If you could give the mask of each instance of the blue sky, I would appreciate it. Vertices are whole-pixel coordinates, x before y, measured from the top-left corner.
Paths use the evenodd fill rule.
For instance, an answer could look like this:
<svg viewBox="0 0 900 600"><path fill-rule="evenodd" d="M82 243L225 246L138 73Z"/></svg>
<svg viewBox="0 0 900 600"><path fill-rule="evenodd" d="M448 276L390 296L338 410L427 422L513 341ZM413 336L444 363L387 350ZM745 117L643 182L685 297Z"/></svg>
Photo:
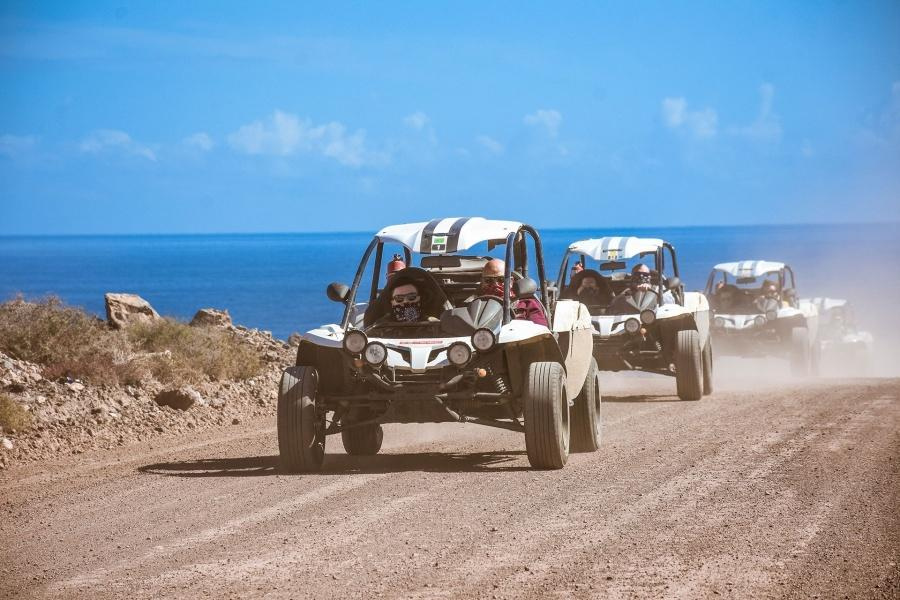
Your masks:
<svg viewBox="0 0 900 600"><path fill-rule="evenodd" d="M5 2L0 14L0 234L243 232L338 230L371 230L388 223L470 214L526 220L540 227L735 224L900 220L900 3L894 2L465 3Z"/></svg>

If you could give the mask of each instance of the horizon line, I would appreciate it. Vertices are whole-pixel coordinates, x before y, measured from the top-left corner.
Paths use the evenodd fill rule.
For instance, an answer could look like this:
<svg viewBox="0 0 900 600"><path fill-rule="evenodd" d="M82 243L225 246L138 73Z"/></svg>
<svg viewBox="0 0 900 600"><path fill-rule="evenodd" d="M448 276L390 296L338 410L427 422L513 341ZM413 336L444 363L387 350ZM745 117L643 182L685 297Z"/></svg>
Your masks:
<svg viewBox="0 0 900 600"><path fill-rule="evenodd" d="M373 230L299 230L297 231L228 231L206 232L144 232L92 233L0 233L0 239L9 238L120 237L221 236L239 236L272 235L284 236L295 235L345 235L374 234ZM581 231L589 229L603 230L616 229L636 229L640 230L657 229L665 230L680 229L709 229L732 228L777 227L847 226L877 226L900 225L900 220L888 220L886 221L829 222L756 223L734 224L668 225L619 225L592 227L565 226L561 227L542 227L537 231Z"/></svg>

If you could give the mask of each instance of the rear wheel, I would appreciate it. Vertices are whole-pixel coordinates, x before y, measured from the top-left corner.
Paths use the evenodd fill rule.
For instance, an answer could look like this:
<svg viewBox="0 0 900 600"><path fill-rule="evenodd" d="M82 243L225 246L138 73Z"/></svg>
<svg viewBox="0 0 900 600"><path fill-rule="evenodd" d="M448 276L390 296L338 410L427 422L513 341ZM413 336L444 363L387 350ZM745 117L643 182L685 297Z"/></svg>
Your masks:
<svg viewBox="0 0 900 600"><path fill-rule="evenodd" d="M677 394L681 400L690 401L699 400L703 394L703 364L698 331L691 329L678 331L676 341L676 380Z"/></svg>
<svg viewBox="0 0 900 600"><path fill-rule="evenodd" d="M713 356L711 336L708 336L707 341L703 349L702 356L703 382L703 395L710 395L713 391Z"/></svg>
<svg viewBox="0 0 900 600"><path fill-rule="evenodd" d="M530 365L523 395L524 407L526 449L529 461L533 467L543 469L559 469L565 465L569 452L569 407L566 391L566 379L562 366L555 362L535 362Z"/></svg>
<svg viewBox="0 0 900 600"><path fill-rule="evenodd" d="M342 442L347 453L351 455L365 456L369 456L377 454L381 447L383 440L383 430L380 424L375 423L355 427L351 427L341 431Z"/></svg>
<svg viewBox="0 0 900 600"><path fill-rule="evenodd" d="M599 448L601 440L601 399L599 370L595 359L593 357L581 392L575 400L575 404L571 411L571 427L570 448L571 452L593 452Z"/></svg>
<svg viewBox="0 0 900 600"><path fill-rule="evenodd" d="M808 330L804 327L794 327L791 331L791 339L790 358L792 374L799 377L803 377L809 375L811 362Z"/></svg>
<svg viewBox="0 0 900 600"><path fill-rule="evenodd" d="M279 387L277 425L280 459L282 469L290 473L320 471L324 457L325 437L324 430L324 418L319 416L316 405L316 396L318 385L318 373L314 367L306 366L295 366L284 370Z"/></svg>

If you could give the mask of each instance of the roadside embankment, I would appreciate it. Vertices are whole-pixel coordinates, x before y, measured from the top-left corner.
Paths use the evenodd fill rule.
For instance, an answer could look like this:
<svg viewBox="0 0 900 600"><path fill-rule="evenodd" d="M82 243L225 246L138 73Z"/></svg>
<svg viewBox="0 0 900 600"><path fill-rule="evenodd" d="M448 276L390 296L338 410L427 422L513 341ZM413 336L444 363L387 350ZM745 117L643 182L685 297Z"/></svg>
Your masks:
<svg viewBox="0 0 900 600"><path fill-rule="evenodd" d="M268 332L234 325L226 310L201 309L190 324L159 316L147 302L135 295L108 293L106 322L52 298L34 302L18 298L0 305L0 469L22 462L116 446L208 428L239 425L244 419L273 412L277 382L283 366L293 361L294 349Z"/></svg>

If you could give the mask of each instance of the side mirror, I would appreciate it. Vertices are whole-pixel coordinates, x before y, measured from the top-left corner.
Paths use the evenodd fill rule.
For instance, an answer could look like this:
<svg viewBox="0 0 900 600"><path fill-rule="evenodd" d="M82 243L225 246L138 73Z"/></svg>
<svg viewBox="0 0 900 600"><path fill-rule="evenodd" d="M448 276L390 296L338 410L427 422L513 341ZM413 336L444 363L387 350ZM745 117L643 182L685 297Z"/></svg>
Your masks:
<svg viewBox="0 0 900 600"><path fill-rule="evenodd" d="M535 280L525 277L514 282L514 289L516 296L520 298L532 296L537 292L538 288L537 282Z"/></svg>
<svg viewBox="0 0 900 600"><path fill-rule="evenodd" d="M682 283L678 277L673 276L667 280L666 286L668 290L673 291L681 287Z"/></svg>
<svg viewBox="0 0 900 600"><path fill-rule="evenodd" d="M336 282L332 282L327 287L326 293L329 299L335 302L345 302L349 294L350 288L344 284Z"/></svg>

